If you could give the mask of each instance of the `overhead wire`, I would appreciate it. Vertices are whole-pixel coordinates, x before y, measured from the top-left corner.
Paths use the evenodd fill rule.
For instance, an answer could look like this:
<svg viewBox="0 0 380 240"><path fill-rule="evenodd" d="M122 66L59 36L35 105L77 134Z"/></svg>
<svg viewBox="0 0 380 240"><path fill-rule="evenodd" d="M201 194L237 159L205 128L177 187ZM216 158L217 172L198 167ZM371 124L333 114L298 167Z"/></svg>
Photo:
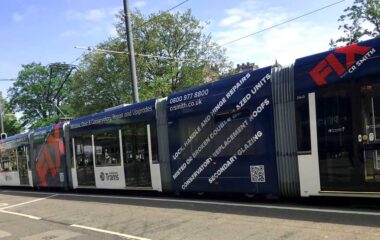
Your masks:
<svg viewBox="0 0 380 240"><path fill-rule="evenodd" d="M160 12L159 13L159 14L163 14L164 13L169 12L175 9L189 1L190 0L185 0L176 5L164 11ZM144 26L150 22L155 18L157 17L157 15L153 17L144 22L140 25L140 27ZM132 28L129 32L130 32L134 29Z"/></svg>
<svg viewBox="0 0 380 240"><path fill-rule="evenodd" d="M328 5L322 7L306 13L301 15L287 20L277 24L271 26L260 30L241 37L235 39L222 44L219 46L225 46L241 40L249 37L263 32L277 27L285 24L296 20L301 18L315 13L331 7L340 3L344 2L346 0L341 0L339 1L338 1Z"/></svg>
<svg viewBox="0 0 380 240"><path fill-rule="evenodd" d="M176 5L160 13L162 13L169 12L175 9L189 1L190 0L184 0ZM137 55L149 57L159 58L168 59L180 59L178 58L174 58L157 56L145 54L135 54ZM2 78L4 79L0 79L0 82L11 81L17 81L17 79L15 78ZM69 65L72 65L79 60L82 56L82 53L81 55L71 62L70 61ZM104 50L103 52L117 53L121 53L119 52L118 52L110 50ZM142 26L151 21L149 20L142 24ZM101 50L99 49L95 50L101 52ZM189 59L182 59L185 60L191 60ZM127 54L127 52L124 53Z"/></svg>
<svg viewBox="0 0 380 240"><path fill-rule="evenodd" d="M8 81L12 82L17 81L17 78L0 78L0 82L6 82ZM79 60L82 56L82 54L73 61L68 64L71 65L72 65Z"/></svg>
<svg viewBox="0 0 380 240"><path fill-rule="evenodd" d="M130 53L123 51L119 51L103 49L88 47L75 46L74 48L78 49L82 49L93 52L108 53L120 54L124 55L128 55ZM184 58L173 57L157 56L159 55L145 54L135 53L135 56L140 56L150 58L165 59L169 60L186 61L195 61L194 59Z"/></svg>
<svg viewBox="0 0 380 240"><path fill-rule="evenodd" d="M8 78L10 79L3 78L5 79L0 79L0 81L17 81L17 79L13 78Z"/></svg>
<svg viewBox="0 0 380 240"><path fill-rule="evenodd" d="M69 63L69 65L73 65L75 62L79 61L82 56L82 55L83 54L79 55L76 59Z"/></svg>
<svg viewBox="0 0 380 240"><path fill-rule="evenodd" d="M168 12L175 9L176 8L180 6L189 1L190 0L185 0L180 3L176 5L171 8L164 11L164 12Z"/></svg>
<svg viewBox="0 0 380 240"><path fill-rule="evenodd" d="M149 54L140 54L138 53L134 55L136 56L140 56L150 58L163 59L181 61L196 61L193 59L184 58L172 57L168 57L155 55ZM111 50L95 48L91 47L85 47L75 46L74 48L87 50L88 51L104 53L108 53L123 54L127 55L130 53L126 52L123 52ZM160 14L167 12L169 12L175 9L189 1L190 0L184 0L176 5L164 11L160 12ZM150 22L156 17L154 16L141 24L140 27L144 26ZM132 31L132 30L133 29L129 30Z"/></svg>

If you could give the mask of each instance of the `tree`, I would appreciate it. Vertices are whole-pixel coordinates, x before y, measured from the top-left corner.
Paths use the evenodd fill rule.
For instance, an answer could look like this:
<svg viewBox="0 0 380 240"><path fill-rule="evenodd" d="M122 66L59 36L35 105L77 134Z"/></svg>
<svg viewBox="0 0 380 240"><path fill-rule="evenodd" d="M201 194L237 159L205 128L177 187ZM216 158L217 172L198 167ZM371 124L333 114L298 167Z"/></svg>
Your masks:
<svg viewBox="0 0 380 240"><path fill-rule="evenodd" d="M341 24L338 29L343 29L344 35L335 41L337 43L342 43L347 44L355 43L359 41L364 37L377 37L380 33L380 0L355 0L352 6L348 7L344 10L344 14L340 16L338 20Z"/></svg>
<svg viewBox="0 0 380 240"><path fill-rule="evenodd" d="M85 115L101 111L107 108L132 101L130 96L131 90L129 72L127 71L128 65L127 57L123 55L106 54L100 53L95 53L93 54L85 54L73 78L72 85L73 90L70 98L70 102L74 109L76 109L77 116ZM117 51L125 51L125 43L118 39L110 39L96 46L99 48L110 49Z"/></svg>
<svg viewBox="0 0 380 240"><path fill-rule="evenodd" d="M8 91L10 99L10 105L13 110L18 112L22 112L21 122L22 126L26 127L35 128L44 126L56 122L61 114L57 107L62 108L66 111L70 112L70 108L67 104L67 99L70 89L68 78L72 70L72 67L66 64L62 64L58 63L47 66L43 66L41 63L33 63L22 65L22 69L19 73L16 81Z"/></svg>
<svg viewBox="0 0 380 240"><path fill-rule="evenodd" d="M204 34L204 25L192 15L190 10L182 13L174 13L162 12L145 16L138 12L132 13L132 20L135 50L137 56L136 60L140 98L142 100L164 97L173 92L203 83L218 78L221 73L231 68L231 63L227 61L224 50L211 40L211 36ZM75 98L72 103L75 109L80 109L79 114L86 114L101 111L105 108L131 102L131 84L128 67L128 59L126 55L122 55L98 53L91 53L85 55L75 76L74 85ZM126 51L124 16L120 13L118 22L116 26L118 37L107 40L97 46L97 48L119 51ZM140 54L163 57L159 58L142 56Z"/></svg>
<svg viewBox="0 0 380 240"><path fill-rule="evenodd" d="M329 44L330 50L333 50L337 48L337 44L336 41L335 41L332 39L331 38Z"/></svg>
<svg viewBox="0 0 380 240"><path fill-rule="evenodd" d="M8 134L8 136L17 134L22 132L23 130L22 126L21 125L14 114L12 113L10 109L9 104L5 98L3 98L1 92L0 93L0 104L2 107L4 115L3 124L4 122L4 132Z"/></svg>
<svg viewBox="0 0 380 240"><path fill-rule="evenodd" d="M134 24L134 35L136 39L136 48L139 53L172 58L178 58L189 59L186 61L176 61L169 59L167 60L155 58L138 58L140 78L144 87L141 91L143 96L150 98L155 97L163 97L172 92L203 83L210 73L218 73L229 66L223 49L211 41L211 36L203 33L204 26L191 14L191 10L187 10L186 12L173 14L166 12L151 15L146 18L139 12L135 13ZM120 36L125 40L125 29L121 21L116 26Z"/></svg>

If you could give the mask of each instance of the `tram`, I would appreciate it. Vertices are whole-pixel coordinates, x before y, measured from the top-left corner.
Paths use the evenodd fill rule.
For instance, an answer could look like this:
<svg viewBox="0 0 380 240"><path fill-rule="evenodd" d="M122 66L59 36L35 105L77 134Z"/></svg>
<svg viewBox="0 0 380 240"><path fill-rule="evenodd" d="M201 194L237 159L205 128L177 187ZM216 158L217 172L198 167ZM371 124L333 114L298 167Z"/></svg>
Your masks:
<svg viewBox="0 0 380 240"><path fill-rule="evenodd" d="M285 67L271 66L238 74L216 81L174 93L163 99L154 99L135 104L118 106L99 113L46 127L27 133L15 135L0 141L0 186L57 187L71 189L85 188L104 189L136 189L169 192L222 192L285 197L332 196L357 196L380 197L380 37L366 41L298 59L292 65Z"/></svg>

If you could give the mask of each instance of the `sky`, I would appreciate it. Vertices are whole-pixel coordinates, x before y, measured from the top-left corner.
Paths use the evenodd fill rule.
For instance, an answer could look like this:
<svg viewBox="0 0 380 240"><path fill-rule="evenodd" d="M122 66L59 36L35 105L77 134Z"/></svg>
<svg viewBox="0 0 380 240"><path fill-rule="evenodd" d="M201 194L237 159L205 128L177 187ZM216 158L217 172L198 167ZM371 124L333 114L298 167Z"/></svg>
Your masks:
<svg viewBox="0 0 380 240"><path fill-rule="evenodd" d="M102 41L117 34L113 25L116 21L115 14L123 8L123 0L0 0L0 79L16 78L23 64L27 64L34 61L44 64L55 62L77 63L83 51L73 47L77 46L93 46ZM263 67L273 64L276 60L283 65L291 64L297 58L324 51L329 48L328 43L330 39L336 38L342 34L338 29L338 24L337 20L345 8L353 4L353 0L346 0L332 7L231 44L225 45L227 56L235 64L249 62L253 62ZM274 25L338 1L338 0L238 0L189 0L171 12L184 11L190 8L194 16L205 24L205 33L211 33L213 41L221 44ZM148 14L169 9L184 0L129 0L130 10L139 10L144 14ZM7 90L13 83L0 81L0 90L5 97Z"/></svg>

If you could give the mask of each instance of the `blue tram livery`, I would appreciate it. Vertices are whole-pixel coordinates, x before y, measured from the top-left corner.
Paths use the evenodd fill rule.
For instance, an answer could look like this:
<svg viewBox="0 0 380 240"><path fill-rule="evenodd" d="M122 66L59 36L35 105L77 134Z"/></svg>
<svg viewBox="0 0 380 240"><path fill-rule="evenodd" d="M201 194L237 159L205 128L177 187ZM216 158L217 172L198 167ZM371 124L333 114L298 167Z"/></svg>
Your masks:
<svg viewBox="0 0 380 240"><path fill-rule="evenodd" d="M171 94L167 98L151 100L135 104L118 106L96 114L38 129L29 133L19 134L0 141L0 186L12 186L116 189L137 189L170 192L229 192L286 197L313 196L380 196L380 38L370 40L298 59L288 67L271 66L238 74L199 86Z"/></svg>

